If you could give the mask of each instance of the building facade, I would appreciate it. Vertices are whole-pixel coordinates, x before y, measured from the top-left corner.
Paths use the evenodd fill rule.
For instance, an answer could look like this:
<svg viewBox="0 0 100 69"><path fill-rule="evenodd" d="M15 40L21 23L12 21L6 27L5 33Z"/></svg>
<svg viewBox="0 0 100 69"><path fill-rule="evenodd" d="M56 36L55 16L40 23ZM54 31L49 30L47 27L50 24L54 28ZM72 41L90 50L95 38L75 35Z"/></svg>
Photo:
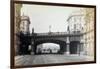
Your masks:
<svg viewBox="0 0 100 69"><path fill-rule="evenodd" d="M67 41L70 43L68 44L67 42L67 47L68 45L67 49L69 49L70 54L80 54L78 55L84 54L84 50L83 41L83 32L84 34L83 30L85 21L84 20L84 15L79 11L76 12L71 14L67 20L68 24L68 29L67 29L69 34L74 34L72 35L76 34L79 36L73 36L69 37L69 42L67 38Z"/></svg>
<svg viewBox="0 0 100 69"><path fill-rule="evenodd" d="M30 24L30 20L28 16L23 15L21 16L20 27L20 32L19 39L20 39L19 52L20 55L25 54L30 54L30 50L31 51L29 48L31 47L29 46L31 42L30 39L31 41L30 36L30 29L29 31Z"/></svg>
<svg viewBox="0 0 100 69"><path fill-rule="evenodd" d="M94 56L94 23L95 25L94 20L94 9L92 8L86 8L81 11L84 13L85 18L84 31L85 35L84 33L84 38L85 44L84 42L85 50L85 54L89 56Z"/></svg>
<svg viewBox="0 0 100 69"><path fill-rule="evenodd" d="M21 53L19 53L21 41L20 43L20 34L21 30L24 34L26 34L30 33L29 28L30 21L28 16L23 16L25 15L21 16L21 12L22 4L14 4L15 7L14 12L15 10L14 15L14 45L15 51L15 55L19 55Z"/></svg>
<svg viewBox="0 0 100 69"><path fill-rule="evenodd" d="M24 33L25 34L31 33L30 32L29 28L30 26L30 20L28 16L22 15L24 16L21 16L20 29L20 31Z"/></svg>
<svg viewBox="0 0 100 69"><path fill-rule="evenodd" d="M70 37L72 38L69 37L69 42L74 41L80 41L80 46L79 44L80 47L77 46L77 53L79 48L81 52L79 53L89 56L94 56L94 9L92 8L84 8L80 9L80 10L77 15L77 13L72 13L71 17L70 15L68 19L67 18L68 24L68 30L71 35L71 33L76 34L84 34L80 37L72 37L74 38ZM71 44L72 43L69 43L69 49ZM72 45L74 46L73 43ZM71 50L70 48L69 50Z"/></svg>
<svg viewBox="0 0 100 69"><path fill-rule="evenodd" d="M20 42L19 41L18 35L20 31L20 24L21 16L21 12L22 4L14 4L15 7L14 12L15 10L14 19L14 42L15 54L18 55L19 45Z"/></svg>
<svg viewBox="0 0 100 69"><path fill-rule="evenodd" d="M83 33L83 29L85 21L84 20L84 15L82 13L81 14L79 10L76 14L76 12L71 14L67 20L68 21L68 25L69 29L68 28L69 33L72 33L74 34L77 33L75 34L79 33Z"/></svg>

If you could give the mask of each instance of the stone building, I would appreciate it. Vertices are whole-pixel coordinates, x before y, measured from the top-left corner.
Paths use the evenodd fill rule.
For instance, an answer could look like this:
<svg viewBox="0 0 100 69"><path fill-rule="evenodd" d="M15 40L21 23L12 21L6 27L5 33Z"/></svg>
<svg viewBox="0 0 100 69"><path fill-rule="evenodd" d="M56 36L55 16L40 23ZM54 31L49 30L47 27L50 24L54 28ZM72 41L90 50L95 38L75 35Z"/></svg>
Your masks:
<svg viewBox="0 0 100 69"><path fill-rule="evenodd" d="M19 37L20 41L19 50L19 54L30 54L30 53L29 47L31 46L29 46L31 41L29 40L31 40L30 37L30 29L29 31L30 25L30 20L28 16L23 15L21 16L20 27L20 33Z"/></svg>
<svg viewBox="0 0 100 69"><path fill-rule="evenodd" d="M31 33L30 32L29 28L30 26L30 20L28 16L22 15L21 18L20 27L20 31L21 31L25 34Z"/></svg>
<svg viewBox="0 0 100 69"><path fill-rule="evenodd" d="M21 18L20 20L21 14L21 12L22 4L14 4L15 7L14 12L15 10L14 19L14 42L15 54L18 55L19 46L18 48L19 45L19 42L18 35L20 31L20 22Z"/></svg>
<svg viewBox="0 0 100 69"><path fill-rule="evenodd" d="M84 54L82 55L92 56L93 58L94 54L94 31L95 33L94 28L94 9L92 8L84 8L80 9L80 11L76 13L76 12L71 14L67 20L68 22L68 28L69 34L73 33L74 34L83 34L83 36L79 37L81 38L77 37L69 38L69 42L74 41L80 41L80 46L79 44L80 47L78 48L77 46L77 50L80 48L81 52L80 53Z"/></svg>
<svg viewBox="0 0 100 69"><path fill-rule="evenodd" d="M70 15L68 19L67 18L69 29L69 33L75 33L73 34L77 33L75 34L79 33L82 33L83 31L82 32L85 21L84 20L84 16L81 12L80 14L80 11L78 11L76 12L74 14L74 12Z"/></svg>
<svg viewBox="0 0 100 69"><path fill-rule="evenodd" d="M23 16L25 15L21 16L21 12L22 4L14 4L15 7L14 12L14 45L15 51L15 55L19 55L20 45L20 38L19 38L21 30L24 34L28 34L30 31L29 32L29 27L30 21L28 16Z"/></svg>
<svg viewBox="0 0 100 69"><path fill-rule="evenodd" d="M69 45L68 43L69 47L70 48L66 48L69 49L70 54L80 54L78 55L83 54L84 54L84 50L83 41L83 34L84 20L84 15L79 11L75 12L73 12L68 18L67 20L68 24L68 29L67 29L69 34L77 35L79 36L75 36L71 37L73 36L69 37ZM67 40L68 42L68 39Z"/></svg>
<svg viewBox="0 0 100 69"><path fill-rule="evenodd" d="M85 17L84 31L85 35L84 33L84 38L85 44L84 42L85 50L85 54L89 56L94 56L94 23L95 25L94 20L94 9L92 8L86 8L82 10L83 13Z"/></svg>

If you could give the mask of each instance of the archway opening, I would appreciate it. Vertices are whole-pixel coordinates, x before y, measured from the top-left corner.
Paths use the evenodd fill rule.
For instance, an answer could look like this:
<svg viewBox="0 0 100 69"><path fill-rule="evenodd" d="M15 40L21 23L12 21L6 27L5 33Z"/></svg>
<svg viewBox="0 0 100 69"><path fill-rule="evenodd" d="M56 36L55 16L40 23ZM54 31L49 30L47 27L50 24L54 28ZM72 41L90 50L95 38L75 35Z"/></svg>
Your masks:
<svg viewBox="0 0 100 69"><path fill-rule="evenodd" d="M58 47L60 48L58 52L60 54L64 54L65 51L66 53L66 42L64 41L51 39L43 39L35 41L35 44L33 49L35 50L33 50L36 55L38 53L36 52L37 50L38 45L46 43L53 43L49 45L55 44L60 46ZM42 51L40 50L39 50L40 52ZM53 45L53 47L54 47L54 46Z"/></svg>
<svg viewBox="0 0 100 69"><path fill-rule="evenodd" d="M78 54L79 52L79 48L80 42L78 41L71 41L70 44L70 54Z"/></svg>
<svg viewBox="0 0 100 69"><path fill-rule="evenodd" d="M60 50L60 45L55 43L43 43L38 45L37 46L36 53L39 54L55 54L59 52Z"/></svg>

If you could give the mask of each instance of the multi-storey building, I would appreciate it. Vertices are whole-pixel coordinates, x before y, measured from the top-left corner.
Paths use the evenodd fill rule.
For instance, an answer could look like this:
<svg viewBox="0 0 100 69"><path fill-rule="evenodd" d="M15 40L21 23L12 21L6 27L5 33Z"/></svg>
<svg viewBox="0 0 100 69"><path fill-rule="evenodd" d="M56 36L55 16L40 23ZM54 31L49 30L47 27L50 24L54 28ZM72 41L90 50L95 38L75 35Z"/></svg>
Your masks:
<svg viewBox="0 0 100 69"><path fill-rule="evenodd" d="M83 36L79 37L81 38L77 37L69 38L70 43L72 41L80 41L81 45L78 46L80 46L80 50L82 50L82 53L85 55L90 56L94 56L94 9L92 8L83 8L81 9L80 10L77 15L76 13L75 13L70 16L69 17L67 21L68 21L68 30L71 35L71 33L76 34L83 34ZM77 51L79 49L77 46Z"/></svg>
<svg viewBox="0 0 100 69"><path fill-rule="evenodd" d="M19 47L19 41L18 36L17 36L20 30L20 22L21 18L20 20L21 12L22 4L14 4L15 8L14 12L15 10L14 19L14 43L15 53L17 56L19 48L18 45Z"/></svg>
<svg viewBox="0 0 100 69"><path fill-rule="evenodd" d="M67 49L69 49L69 52L72 54L79 54L79 55L84 53L84 51L83 47L84 49L83 44L83 29L85 21L84 20L84 15L79 11L76 12L71 14L67 20L68 22L68 33L71 34L76 34L79 36L75 36L71 37L73 36L69 37L69 42L71 43L67 44L69 43L66 44L70 46L67 47ZM67 39L67 41L68 41L68 40ZM68 48L68 47L69 47L69 48Z"/></svg>
<svg viewBox="0 0 100 69"><path fill-rule="evenodd" d="M20 32L21 31L25 34L31 33L30 32L29 28L30 26L30 20L28 16L22 15L24 16L21 16L20 28Z"/></svg>
<svg viewBox="0 0 100 69"><path fill-rule="evenodd" d="M71 14L67 20L68 21L69 33L73 33L73 34L77 33L81 33L83 29L84 21L84 17L82 13L79 12L81 11L77 11L77 14L76 12Z"/></svg>
<svg viewBox="0 0 100 69"><path fill-rule="evenodd" d="M94 56L94 9L92 8L86 8L82 10L83 13L85 17L84 31L85 35L84 33L84 38L85 44L84 42L85 50L85 54L89 56Z"/></svg>
<svg viewBox="0 0 100 69"><path fill-rule="evenodd" d="M15 10L14 14L15 12L14 17L15 19L14 20L15 24L14 22L14 45L15 51L15 55L18 55L19 54L20 46L20 40L19 36L21 31L25 34L27 34L31 31L29 31L29 27L30 21L28 16L23 16L25 15L21 16L21 12L22 4L14 4L15 7L14 12Z"/></svg>
<svg viewBox="0 0 100 69"><path fill-rule="evenodd" d="M29 47L31 46L29 46L31 42L30 40L31 40L29 36L30 36L30 29L29 31L30 24L30 20L28 16L23 15L21 16L20 27L20 33L19 37L20 41L19 50L19 54L29 54L30 52Z"/></svg>

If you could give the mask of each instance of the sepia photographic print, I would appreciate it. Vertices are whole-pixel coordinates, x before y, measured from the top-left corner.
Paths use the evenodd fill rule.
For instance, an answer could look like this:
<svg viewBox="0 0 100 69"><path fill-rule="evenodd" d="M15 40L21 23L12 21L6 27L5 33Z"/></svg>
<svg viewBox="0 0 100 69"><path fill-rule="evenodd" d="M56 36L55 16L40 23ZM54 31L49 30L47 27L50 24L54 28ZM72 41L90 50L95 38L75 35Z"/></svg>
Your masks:
<svg viewBox="0 0 100 69"><path fill-rule="evenodd" d="M41 2L15 1L11 1L11 68L15 68L32 67L46 66L63 65L81 64L92 63L96 63L96 6L92 5L84 5L70 4L52 3Z"/></svg>

